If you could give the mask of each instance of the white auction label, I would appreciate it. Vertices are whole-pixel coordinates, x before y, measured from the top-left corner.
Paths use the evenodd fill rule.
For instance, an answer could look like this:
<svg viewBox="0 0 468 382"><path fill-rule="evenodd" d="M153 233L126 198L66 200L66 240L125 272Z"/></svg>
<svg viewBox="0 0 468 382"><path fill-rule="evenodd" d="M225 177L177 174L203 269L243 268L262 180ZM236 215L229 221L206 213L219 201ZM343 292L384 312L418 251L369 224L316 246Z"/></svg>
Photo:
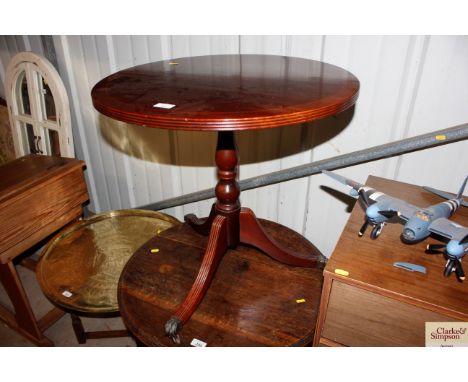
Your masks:
<svg viewBox="0 0 468 382"><path fill-rule="evenodd" d="M154 107L166 109L171 109L177 105L165 103L157 103L152 106Z"/></svg>
<svg viewBox="0 0 468 382"><path fill-rule="evenodd" d="M198 347L206 347L207 345L208 344L198 339L194 338L191 342L191 346Z"/></svg>

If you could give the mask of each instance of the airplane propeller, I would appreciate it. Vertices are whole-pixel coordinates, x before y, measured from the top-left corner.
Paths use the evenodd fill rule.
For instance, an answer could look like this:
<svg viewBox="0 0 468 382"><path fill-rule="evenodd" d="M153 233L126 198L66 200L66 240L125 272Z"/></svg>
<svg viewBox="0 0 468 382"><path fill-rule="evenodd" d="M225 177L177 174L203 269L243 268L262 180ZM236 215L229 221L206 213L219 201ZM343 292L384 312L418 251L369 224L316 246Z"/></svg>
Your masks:
<svg viewBox="0 0 468 382"><path fill-rule="evenodd" d="M442 251L446 248L446 245L444 244L428 244L426 247L426 251L424 251L428 254L442 254L446 251Z"/></svg>
<svg viewBox="0 0 468 382"><path fill-rule="evenodd" d="M365 220L363 224L358 233L358 234L361 238L364 234L370 222L368 217L366 215Z"/></svg>
<svg viewBox="0 0 468 382"><path fill-rule="evenodd" d="M455 257L449 257L446 264L444 272L444 276L446 277L450 276L451 273L455 271L455 273L457 277L461 282L465 279L465 275L461 264L461 260Z"/></svg>
<svg viewBox="0 0 468 382"><path fill-rule="evenodd" d="M365 210L366 209L373 203L369 199L364 189L360 188L358 192L361 201L364 206ZM358 233L358 236L361 237L363 236L368 226L371 222L369 218L366 213L365 218L365 220ZM374 225L373 224L374 227L372 231L373 233L374 231L376 226ZM371 237L373 236L377 237L379 235L372 235L371 233Z"/></svg>
<svg viewBox="0 0 468 382"><path fill-rule="evenodd" d="M363 202L364 202L366 208L370 206L372 204L367 195L364 189L365 188L360 188L358 192L360 197L361 197Z"/></svg>
<svg viewBox="0 0 468 382"><path fill-rule="evenodd" d="M374 240L380 235L385 224L385 222L374 223L366 213L365 220L358 233L361 238L364 234L370 223L373 226L370 237ZM366 210L370 206L375 202L370 200L367 194L362 187L358 192L361 202ZM379 210L378 213L387 219L389 219L397 215L398 213L397 211L389 210Z"/></svg>
<svg viewBox="0 0 468 382"><path fill-rule="evenodd" d="M461 262L461 259L465 250L463 246L468 243L468 235L463 240L457 241L452 241L447 244L431 244L427 245L426 250L427 254L447 254L447 261L444 270L444 276L447 277L454 271L459 281L463 281L465 278L465 276ZM457 248L457 252L454 253L453 247ZM454 243L454 246L451 246L451 243Z"/></svg>

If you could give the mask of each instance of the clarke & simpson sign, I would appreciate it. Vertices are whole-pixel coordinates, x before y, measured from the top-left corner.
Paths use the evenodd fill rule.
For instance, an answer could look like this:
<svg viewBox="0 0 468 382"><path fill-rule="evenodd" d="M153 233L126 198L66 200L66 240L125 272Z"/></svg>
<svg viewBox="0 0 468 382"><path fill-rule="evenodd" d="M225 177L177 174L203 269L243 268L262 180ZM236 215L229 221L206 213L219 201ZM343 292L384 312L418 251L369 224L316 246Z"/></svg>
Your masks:
<svg viewBox="0 0 468 382"><path fill-rule="evenodd" d="M468 322L426 322L425 332L426 336L426 346L451 347L468 346Z"/></svg>

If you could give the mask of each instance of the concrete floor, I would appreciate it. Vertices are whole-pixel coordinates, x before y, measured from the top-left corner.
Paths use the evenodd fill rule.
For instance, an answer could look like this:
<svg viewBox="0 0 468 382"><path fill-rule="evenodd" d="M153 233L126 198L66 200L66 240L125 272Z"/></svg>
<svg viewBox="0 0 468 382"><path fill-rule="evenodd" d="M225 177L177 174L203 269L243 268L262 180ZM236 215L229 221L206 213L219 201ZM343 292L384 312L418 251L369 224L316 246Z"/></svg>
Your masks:
<svg viewBox="0 0 468 382"><path fill-rule="evenodd" d="M79 345L72 328L70 315L66 314L43 333L56 344L54 346L72 347L76 346L85 347L100 347L104 346L121 347L136 346L134 339L129 337L87 340L85 344ZM31 271L21 266L16 267L25 288L33 309L36 318L40 318L53 307L53 306L42 293L36 280L35 274ZM120 317L108 318L94 318L82 317L83 325L86 331L126 329ZM21 335L11 329L2 321L0 321L0 346L7 347L36 346ZM13 311L11 303L3 287L0 282L0 304Z"/></svg>

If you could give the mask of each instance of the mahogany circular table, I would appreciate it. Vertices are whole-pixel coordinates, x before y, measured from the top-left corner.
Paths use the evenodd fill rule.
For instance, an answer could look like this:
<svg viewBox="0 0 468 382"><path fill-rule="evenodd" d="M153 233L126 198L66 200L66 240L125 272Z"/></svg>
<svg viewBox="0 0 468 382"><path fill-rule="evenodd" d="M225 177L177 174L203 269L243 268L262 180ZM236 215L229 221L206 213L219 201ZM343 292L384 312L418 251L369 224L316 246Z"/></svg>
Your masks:
<svg viewBox="0 0 468 382"><path fill-rule="evenodd" d="M173 227L152 238L137 250L127 263L121 275L118 286L118 298L121 316L126 326L142 344L150 346L195 346L199 344L211 347L228 346L305 346L311 343L318 314L324 267L312 268L288 266L267 256L262 256L260 251L250 246L239 245L234 249L228 249L219 265L207 292L190 319L185 323L176 344L165 334L164 325L181 302L190 288L201 264L208 238L195 232L186 222ZM296 232L279 224L265 220L260 220L263 228L277 243L305 259L317 250L313 244Z"/></svg>
<svg viewBox="0 0 468 382"><path fill-rule="evenodd" d="M200 219L191 214L184 218L199 234L209 235L206 251L197 276L186 297L165 325L165 331L168 337L178 342L181 327L190 317L204 296L222 255L230 248L234 248L240 243L252 245L278 261L292 266L315 267L320 253L311 253L308 258L300 257L277 244L265 231L251 210L240 207L239 196L240 192L236 179L236 170L238 158L233 131L242 130L271 128L305 122L334 115L345 110L354 104L358 96L359 82L354 75L336 66L317 61L291 57L264 55L212 55L161 61L142 65L120 71L101 80L92 90L92 98L95 108L103 114L121 121L151 127L179 130L218 131L218 139L215 157L219 180L215 188L216 201L207 219Z"/></svg>

